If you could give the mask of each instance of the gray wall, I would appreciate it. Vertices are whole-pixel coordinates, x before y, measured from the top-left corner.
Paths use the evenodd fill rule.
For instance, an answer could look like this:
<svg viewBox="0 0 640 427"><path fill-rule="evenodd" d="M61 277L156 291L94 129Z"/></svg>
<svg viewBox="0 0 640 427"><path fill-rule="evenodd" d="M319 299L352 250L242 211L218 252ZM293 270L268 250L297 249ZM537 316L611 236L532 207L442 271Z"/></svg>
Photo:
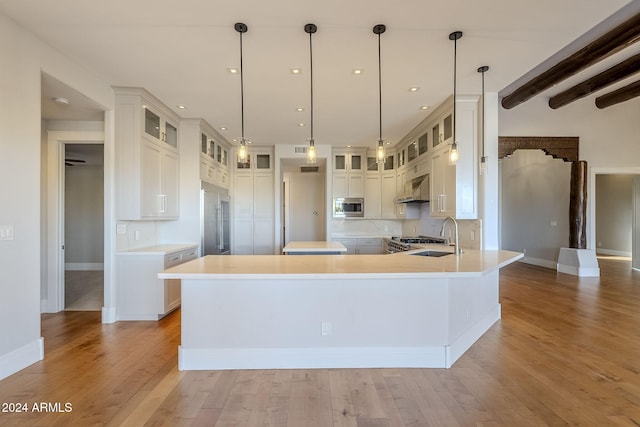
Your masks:
<svg viewBox="0 0 640 427"><path fill-rule="evenodd" d="M569 232L570 163L546 155L540 150L517 150L512 157L500 161L501 181L501 244L503 249L521 252L525 252L525 261L555 269L559 248L568 246Z"/></svg>
<svg viewBox="0 0 640 427"><path fill-rule="evenodd" d="M103 185L103 165L93 165L91 166L66 166L65 171L65 264L76 264L103 263L104 252L103 224L104 220ZM82 266L71 265L66 269L78 269Z"/></svg>
<svg viewBox="0 0 640 427"><path fill-rule="evenodd" d="M596 241L597 251L605 254L630 256L632 249L632 226L633 204L633 187L634 175L626 174L601 174L596 176Z"/></svg>

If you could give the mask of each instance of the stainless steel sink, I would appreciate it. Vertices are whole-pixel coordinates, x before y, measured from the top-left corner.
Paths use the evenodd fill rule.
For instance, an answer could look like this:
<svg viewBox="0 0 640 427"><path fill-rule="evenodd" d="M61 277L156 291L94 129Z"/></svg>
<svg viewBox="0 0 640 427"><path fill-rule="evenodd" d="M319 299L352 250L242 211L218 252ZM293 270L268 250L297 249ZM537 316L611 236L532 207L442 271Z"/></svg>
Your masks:
<svg viewBox="0 0 640 427"><path fill-rule="evenodd" d="M451 252L440 251L432 250L424 250L426 251L416 252L409 255L413 255L420 256L435 257L440 257L454 254Z"/></svg>

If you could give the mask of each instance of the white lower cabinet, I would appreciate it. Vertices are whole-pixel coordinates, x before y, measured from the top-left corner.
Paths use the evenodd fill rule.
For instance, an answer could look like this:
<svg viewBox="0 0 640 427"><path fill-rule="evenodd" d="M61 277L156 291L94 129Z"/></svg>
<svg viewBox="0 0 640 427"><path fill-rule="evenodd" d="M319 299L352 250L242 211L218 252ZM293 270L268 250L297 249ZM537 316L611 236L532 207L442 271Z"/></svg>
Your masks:
<svg viewBox="0 0 640 427"><path fill-rule="evenodd" d="M383 254L383 238L342 238L337 240L344 245L347 249L346 254Z"/></svg>
<svg viewBox="0 0 640 427"><path fill-rule="evenodd" d="M181 302L181 285L180 280L171 279L163 280L158 278L157 274L164 270L194 259L198 258L198 245L162 245L120 252L116 256L117 304L117 320L157 320L179 307Z"/></svg>

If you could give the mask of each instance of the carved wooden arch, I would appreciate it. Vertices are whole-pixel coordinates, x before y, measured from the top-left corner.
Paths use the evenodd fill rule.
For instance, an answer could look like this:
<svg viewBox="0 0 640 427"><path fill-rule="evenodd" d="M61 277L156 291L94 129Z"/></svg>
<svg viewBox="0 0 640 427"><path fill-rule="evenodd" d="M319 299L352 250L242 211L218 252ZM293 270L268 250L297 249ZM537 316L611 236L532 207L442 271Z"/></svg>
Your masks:
<svg viewBox="0 0 640 427"><path fill-rule="evenodd" d="M579 137L504 137L500 136L498 142L498 158L503 159L512 155L517 149L538 149L557 159L562 159L566 162L571 162L570 202L569 211L569 248L586 249L586 234L587 162L579 160Z"/></svg>
<svg viewBox="0 0 640 427"><path fill-rule="evenodd" d="M567 162L579 161L579 137L528 137L524 136L510 137L500 136L498 142L498 158L501 159L510 156L518 149L539 149L557 159L562 159Z"/></svg>

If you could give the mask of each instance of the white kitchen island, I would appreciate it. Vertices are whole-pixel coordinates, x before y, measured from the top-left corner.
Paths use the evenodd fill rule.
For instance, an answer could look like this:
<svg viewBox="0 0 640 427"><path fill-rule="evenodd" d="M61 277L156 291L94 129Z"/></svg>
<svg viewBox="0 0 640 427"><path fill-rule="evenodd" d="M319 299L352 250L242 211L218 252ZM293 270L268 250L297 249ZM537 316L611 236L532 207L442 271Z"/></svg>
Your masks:
<svg viewBox="0 0 640 427"><path fill-rule="evenodd" d="M499 287L499 269L521 258L522 254L505 251L468 251L461 255L448 255L437 258L411 255L407 252L393 255L331 255L297 256L257 255L207 256L164 271L159 278L182 280L181 345L179 349L179 370L310 368L411 367L436 368L449 367L500 318Z"/></svg>

